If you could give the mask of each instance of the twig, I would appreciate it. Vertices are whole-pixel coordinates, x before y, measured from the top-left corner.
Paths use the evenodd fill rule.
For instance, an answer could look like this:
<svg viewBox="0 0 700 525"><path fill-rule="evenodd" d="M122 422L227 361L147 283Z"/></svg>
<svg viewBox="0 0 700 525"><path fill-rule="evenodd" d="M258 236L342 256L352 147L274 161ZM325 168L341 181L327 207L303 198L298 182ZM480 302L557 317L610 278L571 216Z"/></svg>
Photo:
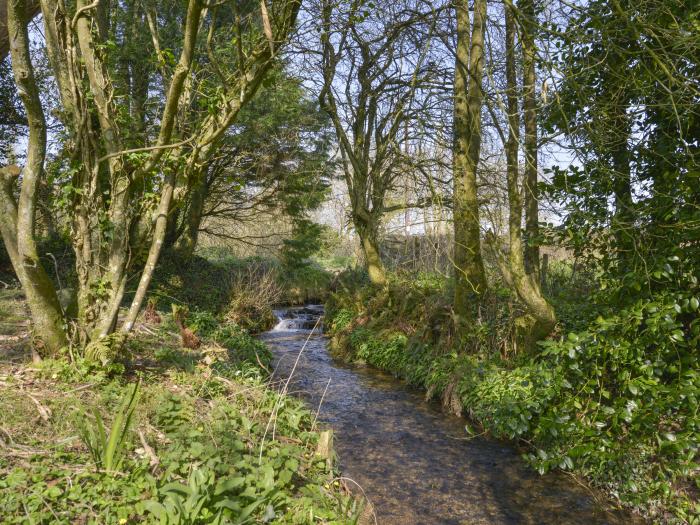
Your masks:
<svg viewBox="0 0 700 525"><path fill-rule="evenodd" d="M269 374L270 374L270 370L262 363L257 352L255 352L256 360L259 365L263 370Z"/></svg>
<svg viewBox="0 0 700 525"><path fill-rule="evenodd" d="M88 383L83 385L82 385L70 390L64 392L64 394L74 393L88 389L96 385L92 383Z"/></svg>
<svg viewBox="0 0 700 525"><path fill-rule="evenodd" d="M483 436L487 434L487 431L484 431L484 432L465 437L460 437L447 435L446 437L450 439L457 440L462 440L467 441Z"/></svg>
<svg viewBox="0 0 700 525"><path fill-rule="evenodd" d="M25 391L25 393L34 403L41 417L45 421L49 421L51 414L51 410L41 404L34 396Z"/></svg>
<svg viewBox="0 0 700 525"><path fill-rule="evenodd" d="M142 323L142 324L139 325L138 330L140 331L144 331L150 334L150 335L157 336L158 334L154 331L146 326L146 325Z"/></svg>
<svg viewBox="0 0 700 525"><path fill-rule="evenodd" d="M55 257L51 252L47 252L47 254L52 260L53 261L56 275L58 287L59 291L63 289L60 278L57 261Z"/></svg>
<svg viewBox="0 0 700 525"><path fill-rule="evenodd" d="M329 377L328 381L325 388L320 400L319 403L312 426L312 430L315 429L316 424L320 413L321 407L331 381L331 378Z"/></svg>
<svg viewBox="0 0 700 525"><path fill-rule="evenodd" d="M341 477L334 478L331 482L332 483L336 481L340 481L344 482L349 481L359 488L361 492L364 499L371 510L375 525L378 525L378 522L376 514L374 510L374 506L372 505L363 488L359 483L354 480L350 478L341 476Z"/></svg>
<svg viewBox="0 0 700 525"><path fill-rule="evenodd" d="M149 458L149 463L152 468L156 467L160 462L158 458L153 450L148 443L142 430L140 428L138 431L139 438L145 453Z"/></svg>
<svg viewBox="0 0 700 525"><path fill-rule="evenodd" d="M103 156L97 160L97 163L100 163L110 158L127 154L143 152L157 150L173 148L179 147L193 141L196 137L194 136L180 142L169 144L162 145L158 146L153 146L137 148L130 149L112 153Z"/></svg>

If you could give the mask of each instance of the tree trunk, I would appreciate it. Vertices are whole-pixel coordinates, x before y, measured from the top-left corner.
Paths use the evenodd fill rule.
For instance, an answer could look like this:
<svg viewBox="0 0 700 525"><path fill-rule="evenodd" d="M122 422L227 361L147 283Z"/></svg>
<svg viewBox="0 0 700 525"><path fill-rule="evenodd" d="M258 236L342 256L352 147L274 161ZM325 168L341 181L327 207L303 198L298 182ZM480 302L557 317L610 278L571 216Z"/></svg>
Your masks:
<svg viewBox="0 0 700 525"><path fill-rule="evenodd" d="M10 48L8 29L8 10L8 0L0 0L0 61L4 60L7 55L8 55ZM27 24L40 13L40 4L39 0L27 0L25 3L25 15L21 19Z"/></svg>
<svg viewBox="0 0 700 525"><path fill-rule="evenodd" d="M183 219L184 223L182 233L177 242L176 250L183 258L188 259L193 255L197 245L199 232L203 216L207 193L207 186L205 178L205 173L201 173L196 176L189 192L189 203L186 209L186 213Z"/></svg>
<svg viewBox="0 0 700 525"><path fill-rule="evenodd" d="M629 117L627 111L630 104L627 93L626 86L620 86L617 80L609 77L603 87L605 110L610 119L604 139L611 151L610 158L612 173L615 209L612 221L612 228L615 238L619 274L624 276L630 269L634 253L633 241L634 237L633 226L631 168L631 155L628 142L631 134ZM618 53L611 53L609 59L612 74L617 74L620 68L624 67L624 62Z"/></svg>
<svg viewBox="0 0 700 525"><path fill-rule="evenodd" d="M629 271L634 253L633 241L634 231L633 231L631 178L630 159L629 151L626 142L619 145L617 150L613 154L613 165L615 208L615 213L613 219L613 230L615 235L618 266L618 271L622 276Z"/></svg>
<svg viewBox="0 0 700 525"><path fill-rule="evenodd" d="M123 332L129 333L132 329L142 305L160 255L167 228L169 211L176 182L176 172L172 168L167 171L156 216L153 237L145 266L142 272L135 296L131 304L127 317L122 328ZM164 144L170 141L175 118L175 114L183 87L191 68L199 25L200 18L203 6L199 0L190 0L188 6L185 33L185 40L178 64L169 87L159 142ZM167 133L163 133L163 129L167 129Z"/></svg>
<svg viewBox="0 0 700 525"><path fill-rule="evenodd" d="M521 40L523 59L523 94L525 139L524 143L525 155L525 226L527 241L525 248L525 271L535 279L539 280L539 197L537 185L538 181L537 109L536 90L536 52L534 34L536 23L534 0L520 0L520 6L522 17L521 32L522 36Z"/></svg>
<svg viewBox="0 0 700 525"><path fill-rule="evenodd" d="M526 307L528 313L515 319L515 332L514 343L517 349L532 349L537 341L547 336L557 323L554 310L544 297L541 290L539 281L536 276L526 271L522 238L522 200L519 181L519 165L518 158L520 127L515 59L515 25L512 9L506 5L506 72L507 90L508 136L506 144L507 176L509 207L509 242L510 246L508 270L508 277L520 300Z"/></svg>
<svg viewBox="0 0 700 525"><path fill-rule="evenodd" d="M387 281L386 271L382 261L378 238L376 221L371 220L360 220L355 220L356 229L359 237L365 260L365 264L371 282L376 285L381 286L385 285Z"/></svg>
<svg viewBox="0 0 700 525"><path fill-rule="evenodd" d="M11 0L7 6L7 25L14 77L29 122L29 137L26 163L23 171L19 200L16 204L12 192L12 173L4 172L0 195L3 214L7 216L1 221L3 238L17 275L23 287L32 316L35 331L51 355L67 344L62 310L54 286L43 267L38 255L35 239L36 203L40 179L42 175L46 149L46 125L30 56L26 14L28 9L24 0Z"/></svg>
<svg viewBox="0 0 700 525"><path fill-rule="evenodd" d="M479 161L481 142L481 131L482 81L484 61L484 29L486 18L486 0L475 0L473 21L470 43L469 34L470 25L467 0L459 1L456 8L458 41L455 69L454 122L454 203L453 207L455 240L454 250L455 282L454 310L457 317L463 319L469 316L472 301L477 301L487 288L481 249L479 209L477 187L477 166Z"/></svg>

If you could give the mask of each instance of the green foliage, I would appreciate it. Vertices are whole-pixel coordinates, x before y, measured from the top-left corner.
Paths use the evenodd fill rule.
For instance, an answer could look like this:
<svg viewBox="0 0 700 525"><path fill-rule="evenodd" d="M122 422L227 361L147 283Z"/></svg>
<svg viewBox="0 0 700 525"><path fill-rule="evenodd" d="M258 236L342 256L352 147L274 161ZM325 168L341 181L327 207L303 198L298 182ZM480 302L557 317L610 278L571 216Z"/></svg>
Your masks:
<svg viewBox="0 0 700 525"><path fill-rule="evenodd" d="M45 385L51 389L50 403L57 418L36 423L36 407L32 402L17 404L18 397L0 391L0 413L19 411L8 431L17 436L22 427L28 429L22 445L47 451L19 460L11 455L0 454L0 512L4 523L59 523L120 524L136 522L178 524L241 523L354 524L360 511L354 497L340 491L324 459L313 456L318 439L313 416L302 403L268 388L259 368L241 360L246 359L268 363L269 350L238 327L227 325L213 327L205 315L197 319L208 338L232 348L233 361L225 354L210 364L195 352L180 350L177 336L162 325L154 339L129 343L136 359L151 363L140 384L124 384L122 376L82 376L82 385L90 377L89 390L60 382L66 371L75 368L65 361L46 361L31 382L34 391ZM65 422L58 410L70 412L75 405L82 407L76 417ZM71 439L76 424L81 440ZM138 431L140 441L129 439ZM84 468L92 462L98 469ZM267 428L274 423L274 436Z"/></svg>
<svg viewBox="0 0 700 525"><path fill-rule="evenodd" d="M83 351L83 357L88 361L98 363L104 367L124 356L124 344L127 336L121 332L115 332L107 336L90 341L85 347Z"/></svg>
<svg viewBox="0 0 700 525"><path fill-rule="evenodd" d="M120 469L134 413L138 400L139 383L135 383L129 394L125 396L120 406L117 410L108 435L102 416L98 410L93 409L91 419L84 409L80 410L77 426L80 437L87 448L98 470L103 470L109 473Z"/></svg>
<svg viewBox="0 0 700 525"><path fill-rule="evenodd" d="M253 364L257 363L263 366L268 367L272 360L272 355L268 347L261 341L253 337L247 332L243 330L238 326L233 324L223 324L210 334L210 339L227 348L230 362L235 365L239 365L247 362Z"/></svg>
<svg viewBox="0 0 700 525"><path fill-rule="evenodd" d="M458 340L450 337L450 320L441 311L448 283L422 278L411 281L393 278L396 288L381 291L343 286L331 297L327 310L329 331L337 354L353 360L360 360L393 373L424 389L458 413L464 413L495 437L522 440L528 445L527 459L541 474L554 468L574 471L624 502L659 518L670 511L677 519L694 523L700 512L693 495L697 493L698 447L700 440L700 379L696 351L700 333L700 288L697 280L683 260L669 260L652 278L665 283L657 292L591 320L574 318L576 305L588 312L592 309L559 290L561 301L572 305L570 325L582 328L561 338L544 341L540 355L519 355L506 359L492 349L502 348L507 331L493 330L500 317L493 317ZM584 281L571 283L572 289L584 285ZM551 282L564 282L554 275Z"/></svg>
<svg viewBox="0 0 700 525"><path fill-rule="evenodd" d="M547 448L548 455L531 458L544 471L567 458L596 479L608 478L610 468L629 499L635 503L673 498L678 489L689 496L697 487L696 471L700 428L698 409L700 402L700 379L696 351L700 327L697 281L693 277L684 291L669 290L656 294L651 300L640 300L614 314L598 318L584 331L570 334L560 341L546 342L543 354L562 378L563 390L555 405L543 417L537 437ZM687 501L677 510L682 513L693 512ZM602 450L601 444L610 444Z"/></svg>
<svg viewBox="0 0 700 525"><path fill-rule="evenodd" d="M334 314L330 320L330 327L332 332L339 332L344 330L348 328L354 319L355 315L353 311L347 308L343 308L334 312Z"/></svg>
<svg viewBox="0 0 700 525"><path fill-rule="evenodd" d="M159 496L162 501L148 500L142 504L147 514L151 514L162 524L177 524L181 525L210 524L218 525L232 522L224 519L224 509L237 511L238 517L234 523L244 523L252 513L264 500L259 500L242 509L237 504L236 500L226 497L224 488L216 482L214 472L196 469L191 472L186 483L170 483L159 490Z"/></svg>
<svg viewBox="0 0 700 525"><path fill-rule="evenodd" d="M324 228L320 225L307 220L300 220L295 223L292 238L283 240L283 247L281 251L281 258L283 266L288 270L294 270L308 265L310 257L316 253L321 247L321 235Z"/></svg>
<svg viewBox="0 0 700 525"><path fill-rule="evenodd" d="M198 311L190 312L187 319L187 326L199 336L209 338L220 326L220 322L211 311L203 310L205 311Z"/></svg>
<svg viewBox="0 0 700 525"><path fill-rule="evenodd" d="M37 370L42 377L58 381L69 384L79 383L89 381L97 383L101 383L109 379L123 374L125 368L123 364L111 362L106 365L96 361L77 356L69 361L58 359L45 359L37 364Z"/></svg>

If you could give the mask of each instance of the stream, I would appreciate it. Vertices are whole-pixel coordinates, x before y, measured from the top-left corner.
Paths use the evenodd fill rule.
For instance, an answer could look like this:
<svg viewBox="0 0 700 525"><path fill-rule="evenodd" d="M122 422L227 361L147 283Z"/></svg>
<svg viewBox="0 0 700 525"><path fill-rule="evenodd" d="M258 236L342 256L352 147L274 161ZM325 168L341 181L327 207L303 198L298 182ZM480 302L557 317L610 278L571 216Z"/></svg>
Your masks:
<svg viewBox="0 0 700 525"><path fill-rule="evenodd" d="M464 429L465 420L442 412L438 403L426 402L422 393L408 387L392 376L371 368L340 363L329 355L326 340L319 327L310 334L323 312L323 306L311 305L278 311L279 325L261 336L274 353L275 380L286 380L294 369L289 389L291 393L304 399L314 412L320 405L319 420L334 431L334 446L343 476L351 479L360 486L373 506L379 525L546 524L603 524L634 523L632 516L604 511L588 490L563 473L551 473L542 477L528 467L514 448L506 443L482 437L468 437ZM300 351L308 337L308 343L299 357Z"/></svg>

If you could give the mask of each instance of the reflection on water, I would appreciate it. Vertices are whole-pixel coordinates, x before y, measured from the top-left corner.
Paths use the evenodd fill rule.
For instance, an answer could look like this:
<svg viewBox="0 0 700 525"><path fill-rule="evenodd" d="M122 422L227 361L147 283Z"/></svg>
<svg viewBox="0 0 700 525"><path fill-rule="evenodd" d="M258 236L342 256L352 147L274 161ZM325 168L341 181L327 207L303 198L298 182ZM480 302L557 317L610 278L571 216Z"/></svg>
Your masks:
<svg viewBox="0 0 700 525"><path fill-rule="evenodd" d="M374 507L380 525L542 524L584 524L631 523L631 517L603 512L586 490L564 474L539 475L526 467L516 452L506 444L483 438L466 439L463 419L444 414L434 404L425 402L422 395L404 386L391 376L369 368L349 366L335 361L328 355L325 338L317 330L311 337L300 358L289 390L303 398L315 410L323 396L319 419L335 430L335 445L343 474L361 485ZM277 328L261 336L275 353L276 379L286 379L320 312L320 306L280 311L281 321Z"/></svg>

